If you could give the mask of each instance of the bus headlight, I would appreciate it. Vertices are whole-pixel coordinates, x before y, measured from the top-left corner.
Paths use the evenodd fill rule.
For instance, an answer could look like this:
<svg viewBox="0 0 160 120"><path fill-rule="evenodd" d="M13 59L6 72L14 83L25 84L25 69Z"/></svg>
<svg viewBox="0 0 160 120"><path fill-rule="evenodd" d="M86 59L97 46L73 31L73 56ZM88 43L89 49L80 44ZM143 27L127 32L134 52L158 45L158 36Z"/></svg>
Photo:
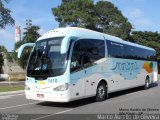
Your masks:
<svg viewBox="0 0 160 120"><path fill-rule="evenodd" d="M25 89L26 90L30 90L30 86L29 88L26 84Z"/></svg>
<svg viewBox="0 0 160 120"><path fill-rule="evenodd" d="M64 91L68 89L69 85L70 84L66 83L64 84L59 86L53 89L55 91Z"/></svg>

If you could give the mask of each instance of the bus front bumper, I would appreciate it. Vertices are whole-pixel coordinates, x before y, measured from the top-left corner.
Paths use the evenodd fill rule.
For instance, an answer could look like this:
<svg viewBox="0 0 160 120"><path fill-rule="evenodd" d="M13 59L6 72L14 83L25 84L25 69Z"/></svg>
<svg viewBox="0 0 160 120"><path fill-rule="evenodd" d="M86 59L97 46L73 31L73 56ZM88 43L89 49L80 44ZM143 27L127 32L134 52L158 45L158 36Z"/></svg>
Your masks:
<svg viewBox="0 0 160 120"><path fill-rule="evenodd" d="M70 102L71 101L69 95L68 96L68 91L64 91L52 92L45 92L37 91L25 90L25 93L26 99L29 99L41 101L56 102Z"/></svg>

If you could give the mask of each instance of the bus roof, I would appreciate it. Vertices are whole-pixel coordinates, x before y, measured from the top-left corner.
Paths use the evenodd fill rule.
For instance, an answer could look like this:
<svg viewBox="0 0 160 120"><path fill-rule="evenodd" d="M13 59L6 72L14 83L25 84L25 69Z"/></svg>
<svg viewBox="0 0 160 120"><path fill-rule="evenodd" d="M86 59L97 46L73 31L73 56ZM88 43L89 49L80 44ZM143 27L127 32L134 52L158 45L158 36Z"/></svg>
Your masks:
<svg viewBox="0 0 160 120"><path fill-rule="evenodd" d="M48 38L55 37L70 36L77 37L81 39L85 38L88 39L102 39L109 40L111 41L120 43L129 45L137 47L142 48L149 50L156 51L152 48L148 47L134 43L123 40L120 38L113 36L103 33L97 32L92 30L76 27L68 27L64 28L59 28L52 30L49 31L40 37L37 41Z"/></svg>

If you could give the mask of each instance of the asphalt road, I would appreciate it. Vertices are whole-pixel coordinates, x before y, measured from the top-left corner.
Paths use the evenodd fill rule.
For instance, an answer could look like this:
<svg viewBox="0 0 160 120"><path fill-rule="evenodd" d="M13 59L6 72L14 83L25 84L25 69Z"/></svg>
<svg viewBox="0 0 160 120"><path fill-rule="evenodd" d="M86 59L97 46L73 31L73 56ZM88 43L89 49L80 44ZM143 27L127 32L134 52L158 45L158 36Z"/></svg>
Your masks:
<svg viewBox="0 0 160 120"><path fill-rule="evenodd" d="M5 120L9 119L16 120L95 120L93 119L100 120L115 119L115 114L130 115L131 114L145 115L152 114L160 114L160 83L158 80L158 84L153 85L152 88L151 88L147 90L143 90L143 88L139 88L128 90L123 91L110 94L110 98L102 102L95 102L93 98L85 99L76 101L69 103L61 103L43 102L28 100L25 97L24 92L15 93L9 94L0 94L0 119ZM160 119L160 116L156 116L153 118L157 119ZM147 116L142 116L141 119L146 119Z"/></svg>

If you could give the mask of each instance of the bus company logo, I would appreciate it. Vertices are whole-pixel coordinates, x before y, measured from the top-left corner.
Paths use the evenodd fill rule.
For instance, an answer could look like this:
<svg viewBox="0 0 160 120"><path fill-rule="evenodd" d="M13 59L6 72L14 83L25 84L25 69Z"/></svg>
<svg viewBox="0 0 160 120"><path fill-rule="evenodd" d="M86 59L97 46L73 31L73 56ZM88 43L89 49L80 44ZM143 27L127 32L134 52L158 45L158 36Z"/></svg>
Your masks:
<svg viewBox="0 0 160 120"><path fill-rule="evenodd" d="M143 66L144 69L149 73L153 72L153 62L145 62Z"/></svg>
<svg viewBox="0 0 160 120"><path fill-rule="evenodd" d="M112 69L113 70L127 71L138 70L139 70L139 68L137 62L116 62L116 63Z"/></svg>

